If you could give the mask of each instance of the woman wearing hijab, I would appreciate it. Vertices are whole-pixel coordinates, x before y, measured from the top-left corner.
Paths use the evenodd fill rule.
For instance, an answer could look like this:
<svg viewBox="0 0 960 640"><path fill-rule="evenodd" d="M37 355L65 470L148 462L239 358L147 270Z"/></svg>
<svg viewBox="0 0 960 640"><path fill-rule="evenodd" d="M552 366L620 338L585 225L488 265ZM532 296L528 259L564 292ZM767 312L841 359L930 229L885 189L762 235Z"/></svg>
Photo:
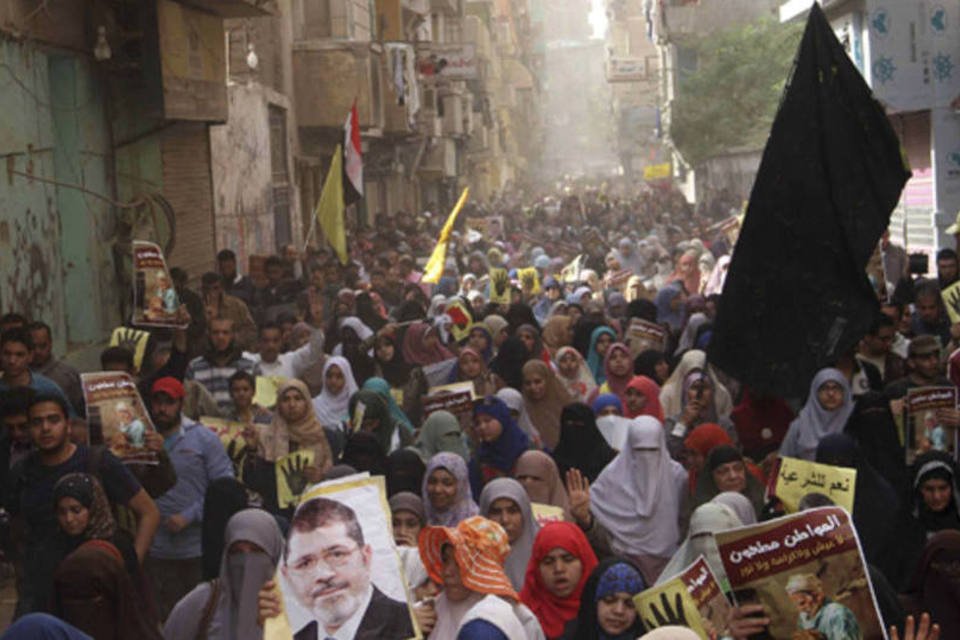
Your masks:
<svg viewBox="0 0 960 640"><path fill-rule="evenodd" d="M386 479L388 497L400 492L419 492L425 472L425 464L416 451L410 448L407 448L392 452L388 457Z"/></svg>
<svg viewBox="0 0 960 640"><path fill-rule="evenodd" d="M532 512L531 501L525 489L518 481L511 478L497 478L486 484L481 494L479 504L481 515L498 523L505 529L511 549L504 565L504 569L514 589L522 589L527 565L532 552L533 542L540 528Z"/></svg>
<svg viewBox="0 0 960 640"><path fill-rule="evenodd" d="M622 343L616 342L607 348L603 366L605 382L600 385L597 393L612 393L617 395L621 402L625 402L625 394L628 384L633 376L633 362L629 347Z"/></svg>
<svg viewBox="0 0 960 640"><path fill-rule="evenodd" d="M249 497L246 489L243 484L232 477L214 479L208 486L205 492L201 524L202 576L203 580L211 580L218 575L223 550L224 534L228 522L232 516L248 507Z"/></svg>
<svg viewBox="0 0 960 640"><path fill-rule="evenodd" d="M584 403L572 403L564 406L560 420L560 439L552 454L560 473L564 475L571 469L577 469L592 483L617 454L610 446L597 427L594 411Z"/></svg>
<svg viewBox="0 0 960 640"><path fill-rule="evenodd" d="M613 557L601 561L588 578L581 594L579 611L576 617L567 624L562 637L566 640L634 640L644 632L644 624L633 605L633 597L646 589L647 585L638 568L626 559Z"/></svg>
<svg viewBox="0 0 960 640"><path fill-rule="evenodd" d="M412 438L400 426L390 411L388 405L380 393L370 390L360 390L350 398L348 406L350 416L355 417L361 415L360 407L362 403L362 424L354 425L359 431L372 434L379 443L384 456L412 442Z"/></svg>
<svg viewBox="0 0 960 640"><path fill-rule="evenodd" d="M634 374L645 376L649 378L659 385L665 384L669 376L670 370L666 357L663 352L655 349L646 349L638 354L634 360Z"/></svg>
<svg viewBox="0 0 960 640"><path fill-rule="evenodd" d="M542 527L535 539L520 599L537 617L547 638L551 640L562 637L565 624L576 617L580 606L580 597L587 579L598 563L597 559L584 534L577 525L567 522L551 522Z"/></svg>
<svg viewBox="0 0 960 640"><path fill-rule="evenodd" d="M860 454L855 440L843 433L825 436L815 450L815 461L819 463L855 469L857 473L854 492L853 521L859 536L865 559L886 575L893 573L897 553L891 553L894 549L897 526L896 519L889 516L900 511L900 502L895 491L889 484Z"/></svg>
<svg viewBox="0 0 960 640"><path fill-rule="evenodd" d="M791 424L780 448L780 455L813 461L819 441L827 436L841 433L853 411L853 402L848 381L842 372L833 368L826 368L820 370L813 378L807 400L797 417Z"/></svg>
<svg viewBox="0 0 960 640"><path fill-rule="evenodd" d="M354 378L359 385L375 375L375 362L369 353L371 344L373 340L373 331L365 325L357 317L348 317L340 320L338 324L340 341L333 350L333 356L342 356L350 362Z"/></svg>
<svg viewBox="0 0 960 640"><path fill-rule="evenodd" d="M379 296L374 292L363 292L356 296L356 310L357 316L364 325L370 328L373 332L377 332L385 326L387 322L383 307L382 301L378 301Z"/></svg>
<svg viewBox="0 0 960 640"><path fill-rule="evenodd" d="M62 561L54 574L53 587L52 614L97 640L160 640L161 636L156 619L151 614L152 609L143 605L124 565L123 556L115 546L105 540L93 539L82 544Z"/></svg>
<svg viewBox="0 0 960 640"><path fill-rule="evenodd" d="M936 622L940 628L940 638L948 639L960 637L960 572L956 571L960 563L960 532L950 529L946 529L934 534L925 544L921 555L913 570L905 595L901 597L908 613L919 619L922 612L929 612L930 619Z"/></svg>
<svg viewBox="0 0 960 640"><path fill-rule="evenodd" d="M242 473L244 484L260 494L266 507L275 513L280 509L277 496L275 462L294 451L306 449L314 452L314 462L306 468L305 472L308 482L315 483L321 480L324 472L332 466L334 458L326 430L312 409L306 384L296 379L291 379L279 386L277 396L278 400L273 422L269 425L244 432L247 454L244 458ZM328 366L336 367L340 358L335 356L328 359ZM319 398L323 398L328 392L326 384ZM344 364L345 370L349 372L349 365ZM333 378L329 375L324 375L328 380ZM317 399L313 399L315 408Z"/></svg>
<svg viewBox="0 0 960 640"><path fill-rule="evenodd" d="M407 436L412 436L415 431L413 424L397 403L391 390L390 384L385 379L378 377L371 377L363 383L361 390L367 390L377 392L387 405L389 411L393 419L403 430Z"/></svg>
<svg viewBox="0 0 960 640"><path fill-rule="evenodd" d="M698 312L692 314L688 320L678 342L678 346L674 353L674 357L679 357L685 352L696 347L696 340L699 328L710 323L710 318L704 313Z"/></svg>
<svg viewBox="0 0 960 640"><path fill-rule="evenodd" d="M584 402L596 394L597 386L584 359L577 350L569 346L565 346L556 351L555 358L558 379L563 383L571 397L580 402Z"/></svg>
<svg viewBox="0 0 960 640"><path fill-rule="evenodd" d="M547 319L542 332L542 337L543 343L552 357L556 358L558 350L562 348L571 346L573 337L573 325L570 317L563 315L554 315Z"/></svg>
<svg viewBox="0 0 960 640"><path fill-rule="evenodd" d="M477 514L479 510L471 495L469 475L466 463L459 455L447 452L441 452L432 457L427 466L421 491L428 522L431 526L455 526L464 519Z"/></svg>
<svg viewBox="0 0 960 640"><path fill-rule="evenodd" d="M344 447L343 455L341 459L342 463L351 467L358 472L368 472L372 475L385 475L387 470L387 458L380 441L374 433L359 431L348 435Z"/></svg>
<svg viewBox="0 0 960 640"><path fill-rule="evenodd" d="M566 519L570 519L570 505L566 489L560 475L556 464L552 458L542 451L531 450L525 452L518 458L514 471L514 477L524 487L531 502L540 504L551 505L563 509Z"/></svg>
<svg viewBox="0 0 960 640"><path fill-rule="evenodd" d="M482 355L477 351L469 347L461 348L457 358L457 362L450 374L449 382L472 382L475 397L482 397L496 393L496 383L493 376L488 370Z"/></svg>
<svg viewBox="0 0 960 640"><path fill-rule="evenodd" d="M474 493L478 495L485 484L495 478L513 475L517 459L530 447L530 440L515 422L506 404L496 396L489 396L474 407L475 431L480 444L477 449L475 458L471 461L471 476Z"/></svg>
<svg viewBox="0 0 960 640"><path fill-rule="evenodd" d="M641 375L635 375L629 380L623 395L625 416L630 419L644 415L648 415L662 422L664 418L663 411L659 399L660 388L652 379Z"/></svg>
<svg viewBox="0 0 960 640"><path fill-rule="evenodd" d="M263 630L258 621L258 594L267 582L271 580L283 552L284 540L274 518L266 512L258 509L246 509L234 515L227 524L224 550L218 580L201 583L177 603L164 625L164 638L171 640L206 638L210 640L258 640L263 638Z"/></svg>
<svg viewBox="0 0 960 640"><path fill-rule="evenodd" d="M677 548L683 497L686 491L687 473L680 464L671 459L667 450L664 429L656 419L646 416L632 420L627 434L625 447L603 471L590 488L592 513L602 526L611 534L613 551L627 557L637 563L649 584L654 582Z"/></svg>
<svg viewBox="0 0 960 640"><path fill-rule="evenodd" d="M396 336L391 327L379 333L375 342L376 375L388 382L392 395L397 395L400 408L412 425L418 423L422 411L421 400L428 390L428 384L421 368L406 362L397 344Z"/></svg>
<svg viewBox="0 0 960 640"><path fill-rule="evenodd" d="M467 336L461 343L461 347L468 347L480 354L484 363L487 364L492 360L494 352L494 343L492 335L484 323L475 323L470 326Z"/></svg>
<svg viewBox="0 0 960 640"><path fill-rule="evenodd" d="M599 393L591 404L592 410L597 418L613 415L618 416L622 416L624 411L622 402L618 396L612 393Z"/></svg>
<svg viewBox="0 0 960 640"><path fill-rule="evenodd" d="M586 357L587 364L597 384L602 385L606 380L606 374L604 367L606 360L607 351L612 344L616 342L617 338L613 329L607 326L597 326L590 335L589 345Z"/></svg>
<svg viewBox="0 0 960 640"><path fill-rule="evenodd" d="M418 547L418 539L420 531L426 526L426 516L422 500L419 496L413 493L402 491L390 497L388 503L390 508L394 541L402 563L407 583L416 593L428 580L428 576L421 560Z"/></svg>
<svg viewBox="0 0 960 640"><path fill-rule="evenodd" d="M522 387L522 368L527 361L531 359L531 355L523 340L516 336L511 336L502 343L496 356L491 363L490 370L495 374L498 388L503 387L510 387L519 391Z"/></svg>
<svg viewBox="0 0 960 640"><path fill-rule="evenodd" d="M701 275L698 264L698 252L694 249L689 249L682 254L678 260L676 269L667 281L672 282L679 282L683 284L685 290L691 295L700 293L700 289Z"/></svg>
<svg viewBox="0 0 960 640"><path fill-rule="evenodd" d="M320 394L313 399L312 403L319 423L326 427L338 427L342 422L350 420L348 411L350 398L359 389L353 376L351 365L346 359L340 356L331 356L325 363L323 372L324 384L323 389Z"/></svg>
<svg viewBox="0 0 960 640"><path fill-rule="evenodd" d="M498 351L503 343L510 337L509 330L509 324L505 318L496 314L491 314L484 317L483 323L487 328L491 336L494 351Z"/></svg>
<svg viewBox="0 0 960 640"><path fill-rule="evenodd" d="M667 325L672 332L678 332L682 328L686 313L686 294L680 282L674 282L665 286L658 291L655 298L655 302L657 309L657 324Z"/></svg>
<svg viewBox="0 0 960 640"><path fill-rule="evenodd" d="M843 431L856 440L861 454L866 461L886 479L895 490L905 498L903 491L909 487L910 480L905 463L905 453L900 442L896 424L887 398L881 393L869 391L856 399L854 409Z"/></svg>
<svg viewBox="0 0 960 640"><path fill-rule="evenodd" d="M707 456L705 468L698 478L692 506L697 507L711 501L719 494L725 492L738 492L749 499L755 513L754 520L763 511L765 487L749 470L746 461L738 450L731 445L721 445L712 449Z"/></svg>
<svg viewBox="0 0 960 640"><path fill-rule="evenodd" d="M539 360L530 360L524 364L521 372L523 381L522 392L524 397L525 415L530 424L530 430L534 430L539 434L544 446L550 449L554 448L559 439L561 408L573 400L550 366Z"/></svg>
<svg viewBox="0 0 960 640"><path fill-rule="evenodd" d="M421 427L418 439L413 448L417 451L425 462L430 460L435 454L442 452L450 452L458 455L465 460L469 459L470 455L463 438L459 419L450 412L443 410L439 410L430 414Z"/></svg>
<svg viewBox="0 0 960 640"><path fill-rule="evenodd" d="M733 406L729 391L720 382L712 370L707 364L706 353L700 350L692 349L685 353L670 376L661 388L660 399L666 417L676 416L681 413L685 403L684 384L693 371L706 371L712 385L714 400L714 408L719 419L728 419Z"/></svg>
<svg viewBox="0 0 960 640"><path fill-rule="evenodd" d="M750 500L743 494L739 492L726 491L718 494L710 502L720 504L727 507L733 511L744 526L755 524L757 521L757 513Z"/></svg>
<svg viewBox="0 0 960 640"><path fill-rule="evenodd" d="M421 624L431 640L444 640L461 637L463 633L476 632L477 621L493 622L492 626L511 640L543 640L544 636L535 616L521 603L503 568L510 549L507 535L500 524L478 516L465 519L455 527L428 526L420 533L419 546L424 565L433 581L444 588L428 608L432 608L431 627Z"/></svg>
<svg viewBox="0 0 960 640"><path fill-rule="evenodd" d="M715 538L715 534L744 525L731 509L721 504L707 503L696 508L691 516L688 536L664 569L655 585L660 585L677 576L694 562L702 555L705 559L725 595L731 593L731 586L722 562Z"/></svg>
<svg viewBox="0 0 960 640"><path fill-rule="evenodd" d="M407 363L421 367L441 362L452 358L453 354L441 344L439 334L436 328L424 322L411 324L407 329L402 344L402 355Z"/></svg>
<svg viewBox="0 0 960 640"><path fill-rule="evenodd" d="M736 432L731 421L726 417L721 417L717 409L716 389L714 381L701 370L693 370L683 382L681 411L677 414L668 417L664 425L669 434L668 445L672 454L676 457L680 454L685 436L702 424L717 424L726 430L732 441L736 442Z"/></svg>
<svg viewBox="0 0 960 640"><path fill-rule="evenodd" d="M522 340L532 358L538 359L544 362L550 362L550 354L544 346L539 329L535 325L529 324L524 324L516 329L516 336Z"/></svg>

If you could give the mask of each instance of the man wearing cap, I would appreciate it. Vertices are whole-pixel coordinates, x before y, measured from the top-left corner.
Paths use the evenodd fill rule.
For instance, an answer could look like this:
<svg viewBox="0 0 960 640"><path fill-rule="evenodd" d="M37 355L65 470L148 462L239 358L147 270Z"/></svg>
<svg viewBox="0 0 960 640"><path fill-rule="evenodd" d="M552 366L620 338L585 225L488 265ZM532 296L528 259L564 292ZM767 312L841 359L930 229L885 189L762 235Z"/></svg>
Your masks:
<svg viewBox="0 0 960 640"><path fill-rule="evenodd" d="M785 590L799 613L798 628L802 631L813 631L820 635L808 635L809 638L821 638L825 640L861 640L862 634L857 619L850 609L826 597L821 580L815 574L794 574L788 580Z"/></svg>
<svg viewBox="0 0 960 640"><path fill-rule="evenodd" d="M925 335L914 338L908 347L907 376L886 386L884 393L890 400L891 409L894 415L902 415L904 410L904 399L910 389L935 386L952 386L951 382L943 375L943 366L941 360L941 350L939 341L935 336ZM938 409L936 416L939 425L954 428L960 427L960 411L953 409Z"/></svg>
<svg viewBox="0 0 960 640"><path fill-rule="evenodd" d="M166 617L176 603L199 583L202 577L201 523L206 489L214 479L233 476L233 467L218 437L211 431L202 425L182 416L182 404L185 393L180 381L171 377L163 377L153 383L150 395L150 411L156 429L164 439L164 448L175 468L177 479L173 487L157 499L161 520L161 525L150 549L145 572L152 580L162 619Z"/></svg>
<svg viewBox="0 0 960 640"><path fill-rule="evenodd" d="M409 638L414 636L412 618L406 603L390 598L373 584L370 573L373 550L365 541L362 529L352 508L336 500L321 497L309 500L297 508L291 523L281 571L293 588L295 599L315 617L313 621L295 633L294 640L377 640Z"/></svg>

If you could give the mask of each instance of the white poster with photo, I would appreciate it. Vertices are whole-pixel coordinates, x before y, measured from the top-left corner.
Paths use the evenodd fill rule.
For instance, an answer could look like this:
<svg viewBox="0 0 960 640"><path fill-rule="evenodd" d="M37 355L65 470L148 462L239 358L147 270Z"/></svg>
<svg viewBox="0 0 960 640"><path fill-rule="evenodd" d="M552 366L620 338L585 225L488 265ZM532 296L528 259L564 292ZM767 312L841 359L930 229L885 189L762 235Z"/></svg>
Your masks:
<svg viewBox="0 0 960 640"><path fill-rule="evenodd" d="M305 491L292 517L286 544L286 551L278 569L278 583L283 594L284 615L268 621L264 638L292 638L296 640L322 640L327 637L348 638L355 640L412 639L421 637L412 614L412 600L392 533L392 525L383 476L377 476L317 485Z"/></svg>

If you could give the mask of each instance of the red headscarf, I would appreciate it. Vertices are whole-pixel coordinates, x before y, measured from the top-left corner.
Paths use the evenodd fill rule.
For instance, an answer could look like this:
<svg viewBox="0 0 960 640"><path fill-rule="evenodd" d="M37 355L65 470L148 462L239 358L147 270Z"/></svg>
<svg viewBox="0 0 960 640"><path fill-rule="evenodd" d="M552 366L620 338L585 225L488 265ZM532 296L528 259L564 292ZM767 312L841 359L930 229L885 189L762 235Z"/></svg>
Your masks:
<svg viewBox="0 0 960 640"><path fill-rule="evenodd" d="M725 445L734 445L732 438L720 425L712 423L706 423L698 426L689 433L684 441L684 447L689 450L697 452L704 458L708 456L711 450L718 446ZM696 469L689 469L689 488L692 494L696 489L698 473Z"/></svg>
<svg viewBox="0 0 960 640"><path fill-rule="evenodd" d="M627 389L633 389L639 392L647 399L640 412L634 413L629 410L625 398L624 401L624 415L630 419L645 415L651 416L662 422L664 421L664 413L659 399L660 387L653 380L648 377L640 375L641 376L634 376L627 385Z"/></svg>
<svg viewBox="0 0 960 640"><path fill-rule="evenodd" d="M604 371L606 378L606 383L610 393L616 394L621 401L625 406L625 400L624 393L630 380L633 376L632 365L626 376L619 377L613 374L609 366L612 355L617 351L623 351L632 362L631 350L624 343L616 342L609 346L604 358Z"/></svg>
<svg viewBox="0 0 960 640"><path fill-rule="evenodd" d="M559 638L563 633L565 624L576 617L580 606L580 598L585 582L598 563L596 556L585 536L578 526L569 522L551 522L541 528L535 539L520 597L521 600L537 617L548 639ZM560 598L549 591L542 581L539 568L540 563L547 554L557 548L561 548L579 558L582 564L582 571L580 579L574 591L565 598Z"/></svg>
<svg viewBox="0 0 960 640"><path fill-rule="evenodd" d="M425 366L443 361L454 357L439 341L431 348L424 343L429 333L437 331L432 325L420 321L408 327L404 336L401 352L406 363L415 366Z"/></svg>

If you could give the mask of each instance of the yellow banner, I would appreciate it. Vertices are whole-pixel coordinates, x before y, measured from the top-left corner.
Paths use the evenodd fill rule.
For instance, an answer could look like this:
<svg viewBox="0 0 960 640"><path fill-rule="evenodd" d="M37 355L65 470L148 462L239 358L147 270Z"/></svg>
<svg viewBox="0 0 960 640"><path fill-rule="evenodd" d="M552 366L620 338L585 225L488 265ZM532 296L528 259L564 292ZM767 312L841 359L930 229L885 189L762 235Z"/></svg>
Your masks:
<svg viewBox="0 0 960 640"><path fill-rule="evenodd" d="M645 166L643 172L644 180L648 181L665 179L671 177L672 173L672 167L670 162L659 164Z"/></svg>
<svg viewBox="0 0 960 640"><path fill-rule="evenodd" d="M633 598L636 610L641 617L647 630L663 626L676 625L688 627L704 640L709 640L700 615L698 607L680 577L676 577L660 585L637 594Z"/></svg>
<svg viewBox="0 0 960 640"><path fill-rule="evenodd" d="M550 522L560 522L564 521L564 512L562 507L539 503L531 503L532 512L535 519L540 526L542 526Z"/></svg>
<svg viewBox="0 0 960 640"><path fill-rule="evenodd" d="M128 327L123 326L113 329L109 346L120 346L125 348L133 353L134 366L136 370L140 370L142 366L146 348L150 336L149 332Z"/></svg>
<svg viewBox="0 0 960 640"><path fill-rule="evenodd" d="M315 451L308 449L296 451L278 459L275 464L276 471L277 491L278 504L281 509L298 505L301 496L309 484L305 473L306 467L313 465L315 458Z"/></svg>
<svg viewBox="0 0 960 640"><path fill-rule="evenodd" d="M960 281L958 281L941 291L941 295L945 306L948 312L952 324L960 322Z"/></svg>
<svg viewBox="0 0 960 640"><path fill-rule="evenodd" d="M490 303L509 305L511 300L511 285L508 270L498 267L489 269L490 291L489 299Z"/></svg>
<svg viewBox="0 0 960 640"><path fill-rule="evenodd" d="M282 376L258 376L256 379L256 386L254 399L254 403L262 407L270 409L276 405L277 401L277 390L287 379Z"/></svg>
<svg viewBox="0 0 960 640"><path fill-rule="evenodd" d="M536 295L540 293L541 289L539 274L536 268L532 267L519 269L517 275L524 293Z"/></svg>
<svg viewBox="0 0 960 640"><path fill-rule="evenodd" d="M787 457L782 457L780 461L780 465L775 483L775 494L783 503L788 513L796 513L801 499L808 494L815 493L821 494L829 498L837 505L852 513L853 509L856 477L856 470Z"/></svg>

